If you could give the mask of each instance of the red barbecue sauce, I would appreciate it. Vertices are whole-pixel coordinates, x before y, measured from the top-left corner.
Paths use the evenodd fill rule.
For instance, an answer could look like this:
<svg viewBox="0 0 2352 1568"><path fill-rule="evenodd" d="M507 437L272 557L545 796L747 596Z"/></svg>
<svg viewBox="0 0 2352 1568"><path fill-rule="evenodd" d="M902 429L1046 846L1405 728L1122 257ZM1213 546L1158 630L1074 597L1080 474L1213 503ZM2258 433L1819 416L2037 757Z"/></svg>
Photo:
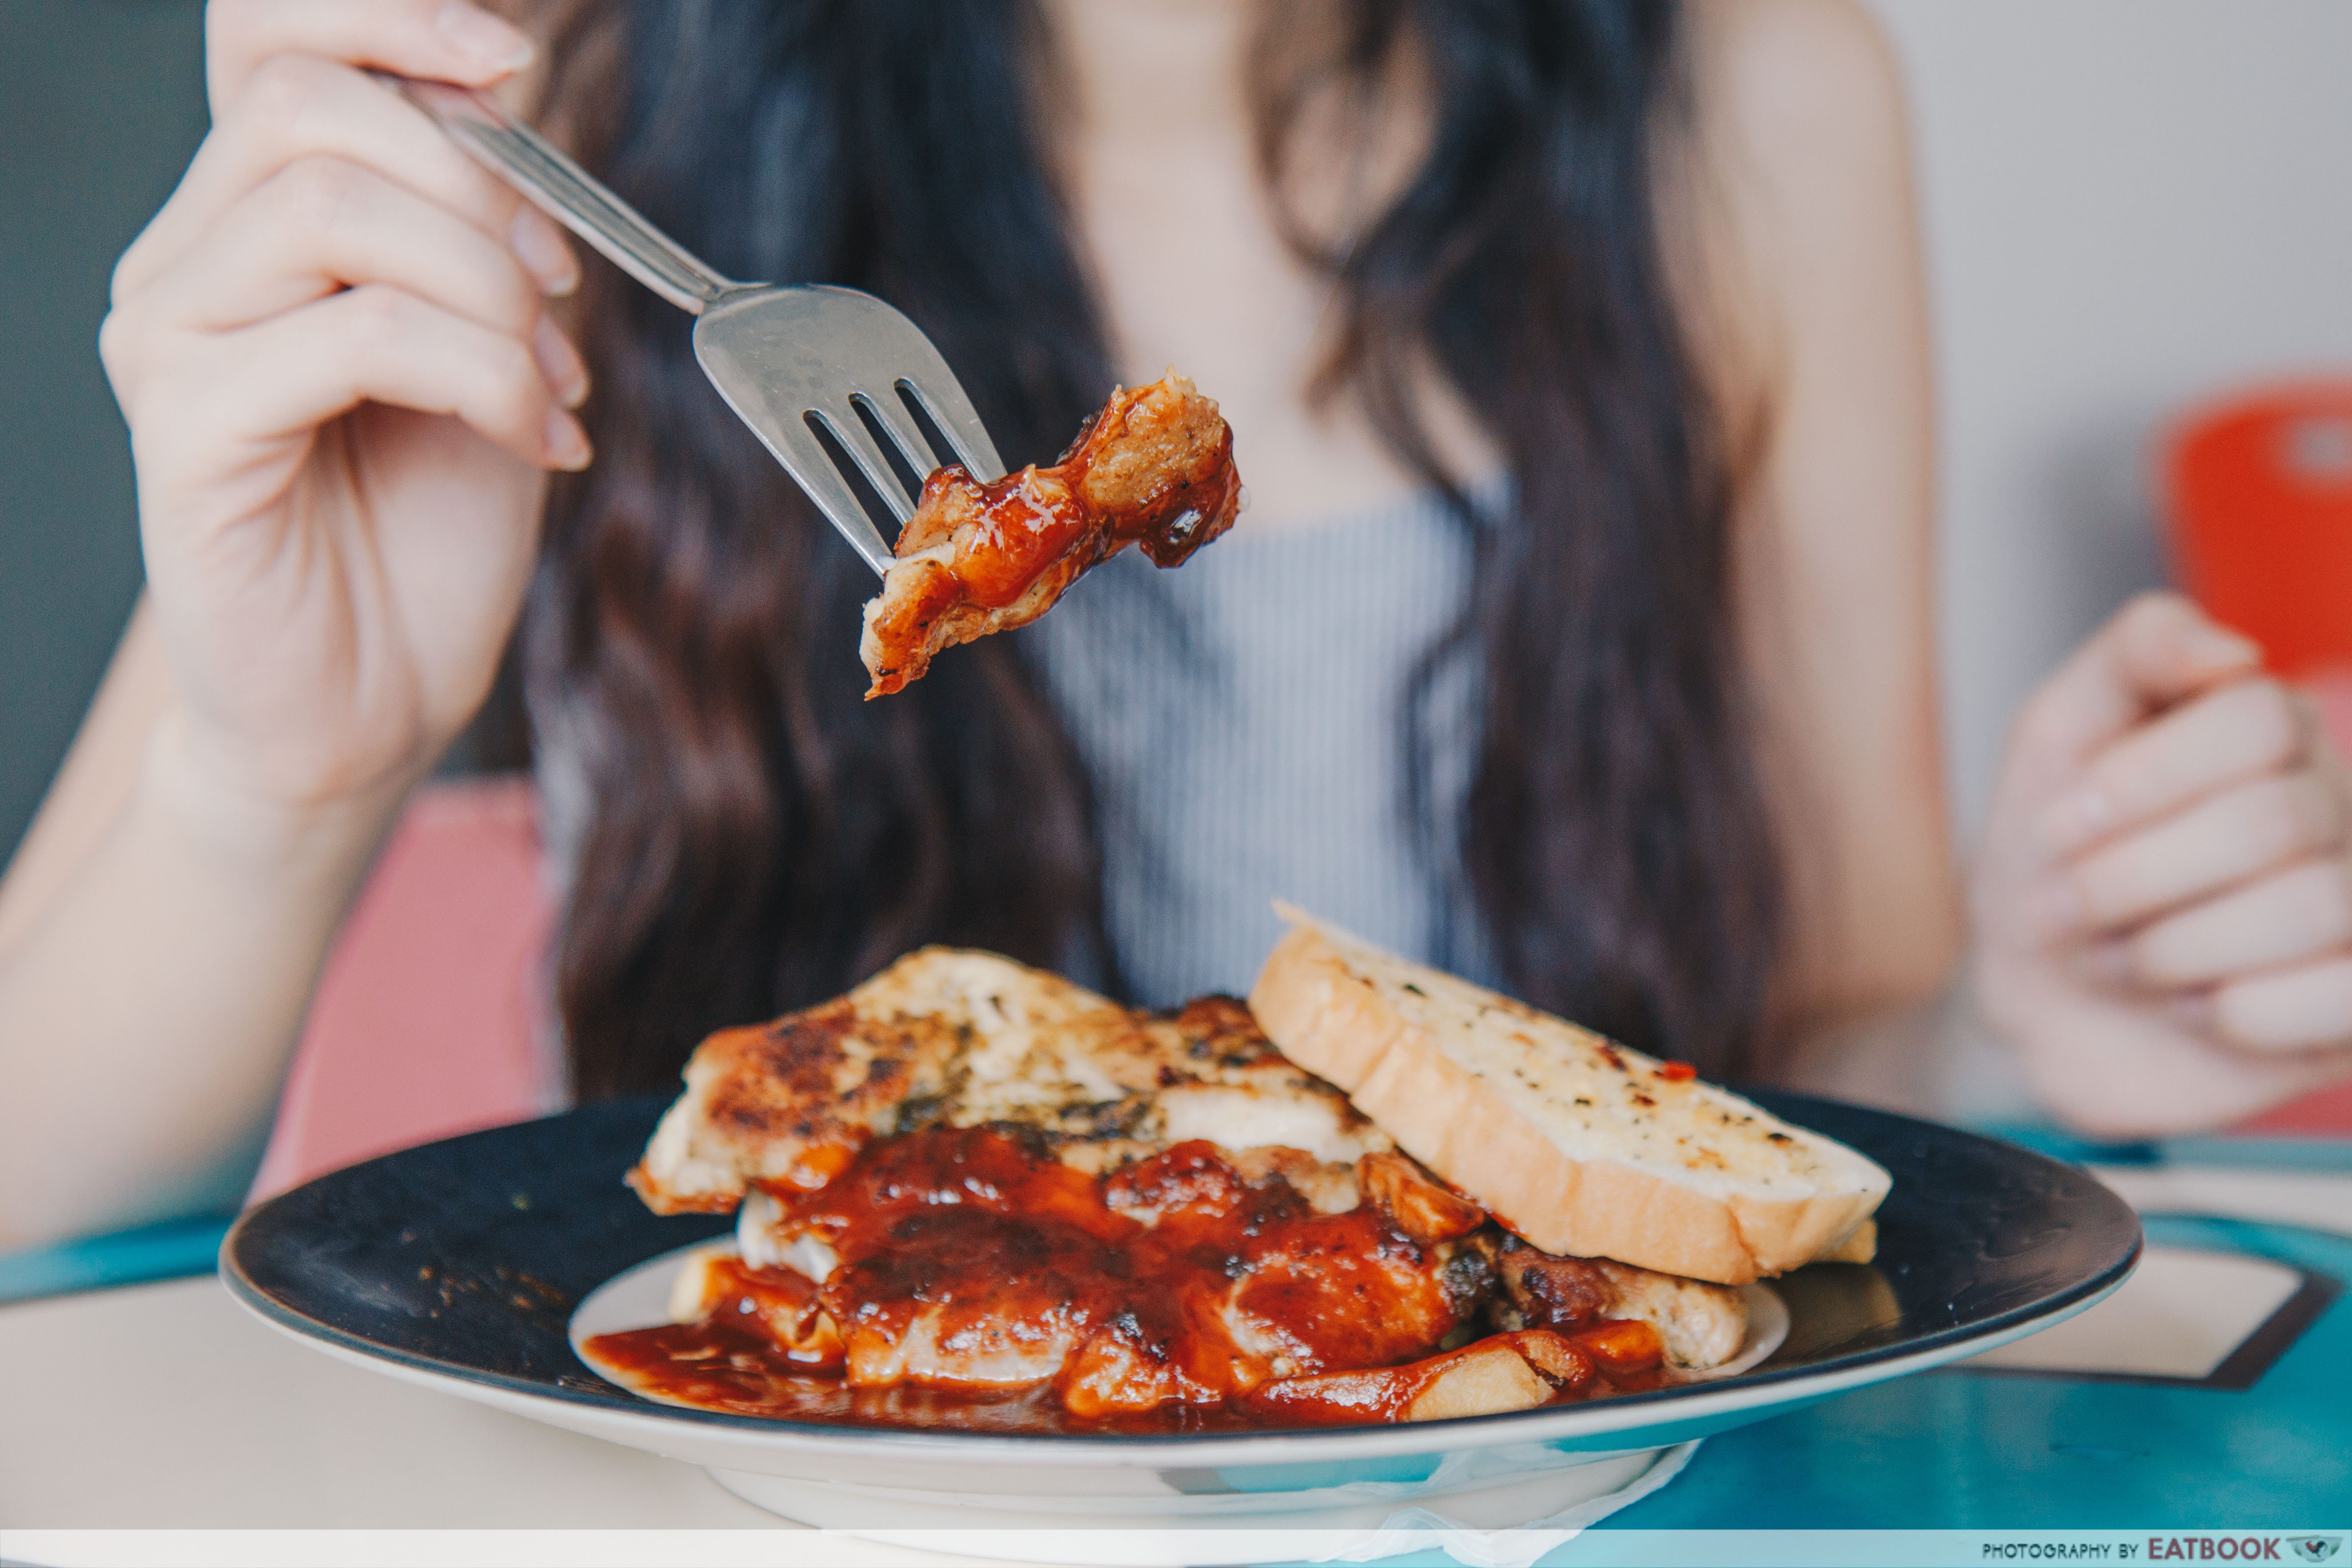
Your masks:
<svg viewBox="0 0 2352 1568"><path fill-rule="evenodd" d="M869 1143L835 1181L814 1193L773 1189L793 1221L824 1237L841 1261L821 1287L789 1270L723 1262L724 1299L702 1321L596 1337L588 1345L599 1367L647 1397L728 1413L806 1421L1002 1432L1186 1432L1392 1420L1435 1373L1437 1343L1462 1322L1465 1304L1449 1300L1432 1255L1370 1202L1343 1215L1318 1215L1280 1178L1247 1184L1209 1142L1182 1143L1106 1178L1088 1176L997 1131L971 1129L910 1133ZM1568 1334L1598 1373L1554 1396L1581 1397L1657 1385L1655 1335L1644 1323L1595 1323ZM1370 1379L1319 1380L1310 1374L1385 1368ZM810 1336L820 1310L839 1328L838 1336Z"/></svg>

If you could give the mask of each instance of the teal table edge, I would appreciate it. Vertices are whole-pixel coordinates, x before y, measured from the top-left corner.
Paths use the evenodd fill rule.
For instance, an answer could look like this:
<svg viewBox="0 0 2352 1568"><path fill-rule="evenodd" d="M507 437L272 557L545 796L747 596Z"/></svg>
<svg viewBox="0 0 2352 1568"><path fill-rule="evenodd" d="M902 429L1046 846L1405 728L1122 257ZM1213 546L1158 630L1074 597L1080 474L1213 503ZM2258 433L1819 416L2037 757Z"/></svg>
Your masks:
<svg viewBox="0 0 2352 1568"><path fill-rule="evenodd" d="M0 1256L0 1304L207 1274L215 1271L220 1243L234 1216L215 1215L174 1219L131 1229Z"/></svg>
<svg viewBox="0 0 2352 1568"><path fill-rule="evenodd" d="M2038 1123L1994 1123L1973 1126L1970 1130L2073 1164L2130 1167L2175 1166L2336 1173L2352 1172L2352 1136L2235 1137L2210 1135L2147 1142L2107 1143L2085 1141L2055 1127Z"/></svg>

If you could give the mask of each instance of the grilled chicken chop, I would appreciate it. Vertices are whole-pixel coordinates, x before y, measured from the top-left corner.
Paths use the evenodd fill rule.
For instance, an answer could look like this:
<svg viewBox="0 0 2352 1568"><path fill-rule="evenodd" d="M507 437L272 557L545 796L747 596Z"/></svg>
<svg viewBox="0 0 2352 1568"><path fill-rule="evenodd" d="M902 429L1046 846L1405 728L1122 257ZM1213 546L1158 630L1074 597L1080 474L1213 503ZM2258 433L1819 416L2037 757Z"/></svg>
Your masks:
<svg viewBox="0 0 2352 1568"><path fill-rule="evenodd" d="M1675 1312L1675 1280L1645 1295L1635 1270L1607 1264L1582 1303L1540 1299L1543 1255L1496 1237L1484 1212L1402 1154L1331 1086L1283 1058L1237 1000L1208 997L1171 1015L1139 1015L1055 977L988 954L928 948L842 998L761 1026L721 1032L699 1047L630 1183L657 1212L740 1210L737 1257L705 1257L679 1280L673 1315L752 1326L794 1364L868 1388L904 1384L982 1391L1050 1383L1066 1410L1087 1417L1253 1397L1281 1400L1285 1414L1319 1408L1451 1411L1489 1360L1415 1362L1465 1336L1481 1309L1503 1313L1530 1389L1574 1381L1556 1373L1586 1354L1559 1338L1599 1319ZM1721 1360L1713 1336L1676 1331L1697 1366Z"/></svg>
<svg viewBox="0 0 2352 1568"><path fill-rule="evenodd" d="M681 1315L691 1315L749 1276L792 1271L812 1289L758 1278L760 1320L804 1365L840 1370L853 1385L1011 1386L1054 1379L1066 1406L1082 1414L1224 1397L1293 1373L1382 1363L1426 1352L1472 1312L1489 1277L1475 1258L1448 1273L1454 1241L1486 1217L1414 1168L1333 1089L1280 1057L1237 1000L1208 997L1166 1016L1134 1013L1060 979L985 954L933 949L916 953L836 1002L706 1042L687 1068L688 1092L667 1113L629 1181L659 1211L740 1209L738 1267L713 1262L699 1283L681 1284Z"/></svg>
<svg viewBox="0 0 2352 1568"><path fill-rule="evenodd" d="M1156 384L1115 393L1054 468L1029 467L992 482L977 481L959 464L930 474L896 545L879 595L866 605L860 655L873 679L868 699L898 691L926 672L932 658L946 647L1029 624L1045 612L1082 574L1134 542L1160 567L1174 567L1231 527L1241 507L1241 483L1233 460L1233 436L1214 402L1173 371Z"/></svg>

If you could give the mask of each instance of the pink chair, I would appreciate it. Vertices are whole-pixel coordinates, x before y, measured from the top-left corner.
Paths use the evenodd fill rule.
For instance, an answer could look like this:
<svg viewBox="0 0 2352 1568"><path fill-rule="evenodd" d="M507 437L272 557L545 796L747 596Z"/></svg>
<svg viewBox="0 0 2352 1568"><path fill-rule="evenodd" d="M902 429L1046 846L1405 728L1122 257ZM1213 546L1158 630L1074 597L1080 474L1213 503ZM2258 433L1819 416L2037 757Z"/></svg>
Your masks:
<svg viewBox="0 0 2352 1568"><path fill-rule="evenodd" d="M564 1102L543 973L553 910L542 878L534 795L526 780L432 784L415 796L387 843L327 964L281 1099L276 1124L250 1196L260 1199L340 1166L408 1145L544 1114Z"/></svg>
<svg viewBox="0 0 2352 1568"><path fill-rule="evenodd" d="M2346 1083L2310 1095L2246 1121L2233 1131L2260 1136L2305 1136L2342 1138L2352 1135L2352 1083Z"/></svg>

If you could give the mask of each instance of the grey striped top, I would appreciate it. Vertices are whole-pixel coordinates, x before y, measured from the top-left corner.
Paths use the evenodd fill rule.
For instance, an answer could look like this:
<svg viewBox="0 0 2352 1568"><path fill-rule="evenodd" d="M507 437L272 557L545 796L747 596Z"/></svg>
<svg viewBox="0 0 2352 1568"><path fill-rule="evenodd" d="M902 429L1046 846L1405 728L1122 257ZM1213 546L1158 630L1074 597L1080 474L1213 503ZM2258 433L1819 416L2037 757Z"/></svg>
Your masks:
<svg viewBox="0 0 2352 1568"><path fill-rule="evenodd" d="M1470 544L1433 497L1262 537L1244 530L1206 547L1181 569L1161 572L1130 550L1081 580L1050 614L1015 637L1063 715L1092 777L1105 851L1107 921L1118 963L1136 1002L1164 1006L1206 992L1244 993L1282 928L1269 904L1282 897L1394 951L1482 976L1489 972L1465 896L1443 869L1459 863L1449 844L1423 845L1407 822L1403 704L1413 670L1459 616L1469 591ZM1475 671L1465 658L1441 665L1425 714L1433 741L1432 821L1455 823L1475 742Z"/></svg>
<svg viewBox="0 0 2352 1568"><path fill-rule="evenodd" d="M1468 596L1471 547L1434 496L1263 537L1244 531L1215 542L1178 570L1161 571L1130 550L1081 579L1047 616L1012 636L1061 712L1092 778L1106 854L1106 919L1121 974L1137 1003L1163 1007L1208 992L1244 993L1282 927L1269 906L1278 896L1394 951L1483 979L1494 973L1465 896L1441 869L1459 863L1449 844L1423 846L1407 825L1402 706L1413 670L1457 618ZM551 883L567 886L589 813L584 752L604 739L599 726L552 703L533 708L543 842ZM1476 738L1474 670L1458 658L1441 668L1426 710L1434 752L1431 820L1457 822Z"/></svg>

